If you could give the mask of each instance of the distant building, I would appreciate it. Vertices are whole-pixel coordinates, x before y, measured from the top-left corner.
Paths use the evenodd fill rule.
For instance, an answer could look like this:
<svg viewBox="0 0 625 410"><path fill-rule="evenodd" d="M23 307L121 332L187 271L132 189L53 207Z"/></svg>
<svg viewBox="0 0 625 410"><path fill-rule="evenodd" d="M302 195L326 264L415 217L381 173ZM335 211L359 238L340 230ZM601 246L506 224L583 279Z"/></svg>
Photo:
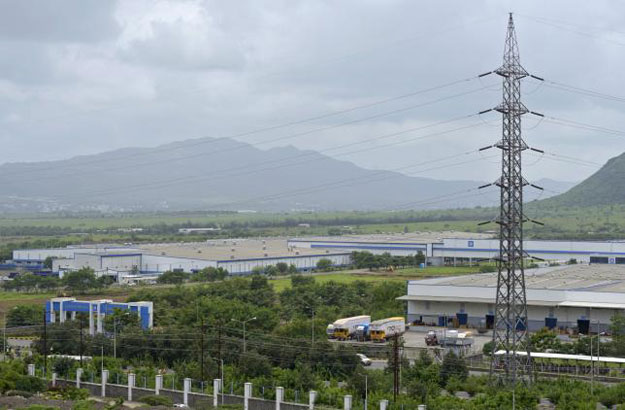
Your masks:
<svg viewBox="0 0 625 410"><path fill-rule="evenodd" d="M205 228L182 228L178 229L178 233L183 234L204 233L214 232L221 231L221 228L218 228L209 227Z"/></svg>

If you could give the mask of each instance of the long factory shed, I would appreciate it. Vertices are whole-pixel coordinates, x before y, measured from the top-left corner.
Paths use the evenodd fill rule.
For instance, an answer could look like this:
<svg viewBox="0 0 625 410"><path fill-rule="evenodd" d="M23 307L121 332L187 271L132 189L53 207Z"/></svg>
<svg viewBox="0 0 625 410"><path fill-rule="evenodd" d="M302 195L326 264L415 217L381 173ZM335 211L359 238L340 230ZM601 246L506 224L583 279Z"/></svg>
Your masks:
<svg viewBox="0 0 625 410"><path fill-rule="evenodd" d="M438 240L419 240L419 238L410 238L392 237L388 240L384 240L378 237L353 236L355 237L301 238L288 239L288 247L297 248L351 251L366 251L378 254L387 252L393 255L410 255L420 252L424 254L432 264L440 264L457 260L486 260L496 258L499 252L499 240L494 238L446 238ZM625 264L625 241L571 241L549 240L526 240L524 244L524 249L529 255L548 260L565 260L575 259L581 262L592 263Z"/></svg>

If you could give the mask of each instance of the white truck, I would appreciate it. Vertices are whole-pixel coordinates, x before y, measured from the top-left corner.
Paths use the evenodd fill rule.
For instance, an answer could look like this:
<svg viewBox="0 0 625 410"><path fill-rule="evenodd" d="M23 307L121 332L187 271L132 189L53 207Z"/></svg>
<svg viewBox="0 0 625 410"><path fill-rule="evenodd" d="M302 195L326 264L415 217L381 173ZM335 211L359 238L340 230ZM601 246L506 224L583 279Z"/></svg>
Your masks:
<svg viewBox="0 0 625 410"><path fill-rule="evenodd" d="M405 331L406 327L404 317L392 317L390 318L382 319L371 322L369 333L371 341L376 342L383 342L396 335L402 335Z"/></svg>
<svg viewBox="0 0 625 410"><path fill-rule="evenodd" d="M358 326L365 325L369 325L371 322L371 317L367 315L363 315L361 316L357 316L345 318L338 319L332 324L328 325L327 331L329 338L334 338L340 340L346 340L352 337L356 334Z"/></svg>
<svg viewBox="0 0 625 410"><path fill-rule="evenodd" d="M459 332L456 330L432 330L427 333L425 340L427 346L450 346L469 347L473 345L474 341L471 332Z"/></svg>

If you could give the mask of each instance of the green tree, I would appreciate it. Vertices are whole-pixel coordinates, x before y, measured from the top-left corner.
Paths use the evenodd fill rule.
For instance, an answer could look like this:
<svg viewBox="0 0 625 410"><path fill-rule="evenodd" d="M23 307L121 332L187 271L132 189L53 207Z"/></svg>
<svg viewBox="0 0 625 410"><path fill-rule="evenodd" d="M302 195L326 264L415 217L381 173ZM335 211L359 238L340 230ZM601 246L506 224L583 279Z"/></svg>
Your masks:
<svg viewBox="0 0 625 410"><path fill-rule="evenodd" d="M73 271L65 274L63 278L63 283L67 289L77 293L83 293L87 291L87 290L99 288L102 286L96 277L93 270L89 268L83 268L76 271Z"/></svg>
<svg viewBox="0 0 625 410"><path fill-rule="evenodd" d="M316 265L317 270L322 271L328 271L332 269L333 264L331 260L326 258L319 259Z"/></svg>
<svg viewBox="0 0 625 410"><path fill-rule="evenodd" d="M7 327L27 326L42 323L43 319L44 306L36 304L34 305L18 305L9 310L6 319L7 323Z"/></svg>
<svg viewBox="0 0 625 410"><path fill-rule="evenodd" d="M225 279L228 274L228 271L220 267L219 268L213 267L207 267L191 275L191 280L201 282L210 282L217 281Z"/></svg>
<svg viewBox="0 0 625 410"><path fill-rule="evenodd" d="M440 372L440 377L441 383L444 387L451 378L455 378L462 381L466 380L468 376L468 369L464 359L455 354L452 350L446 354L441 365Z"/></svg>
<svg viewBox="0 0 625 410"><path fill-rule="evenodd" d="M47 256L49 257L46 257L43 263L43 267L47 269L52 269L53 265L54 258L51 256Z"/></svg>
<svg viewBox="0 0 625 410"><path fill-rule="evenodd" d="M287 263L283 262L280 262L276 264L276 267L280 275L284 275L287 274L289 267Z"/></svg>
<svg viewBox="0 0 625 410"><path fill-rule="evenodd" d="M166 271L157 278L157 282L163 284L181 284L190 276L186 273L181 271Z"/></svg>

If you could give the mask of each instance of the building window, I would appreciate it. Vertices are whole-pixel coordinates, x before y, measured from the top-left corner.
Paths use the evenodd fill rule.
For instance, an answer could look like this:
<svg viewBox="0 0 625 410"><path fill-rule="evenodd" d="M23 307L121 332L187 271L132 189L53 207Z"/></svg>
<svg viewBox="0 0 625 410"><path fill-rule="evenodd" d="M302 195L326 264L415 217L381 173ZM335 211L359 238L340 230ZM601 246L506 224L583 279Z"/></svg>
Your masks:
<svg viewBox="0 0 625 410"><path fill-rule="evenodd" d="M425 301L425 308L426 310L430 310L430 301Z"/></svg>
<svg viewBox="0 0 625 410"><path fill-rule="evenodd" d="M460 304L460 313L464 313L466 308L466 304L463 302L461 303Z"/></svg>

